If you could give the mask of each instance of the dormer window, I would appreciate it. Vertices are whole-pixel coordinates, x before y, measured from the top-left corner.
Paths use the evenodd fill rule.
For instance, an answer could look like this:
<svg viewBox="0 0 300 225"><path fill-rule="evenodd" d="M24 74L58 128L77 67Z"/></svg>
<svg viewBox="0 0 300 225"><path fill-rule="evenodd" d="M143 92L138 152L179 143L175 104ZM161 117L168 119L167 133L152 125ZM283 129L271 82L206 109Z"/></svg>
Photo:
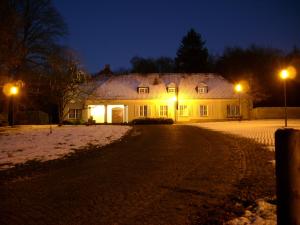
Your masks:
<svg viewBox="0 0 300 225"><path fill-rule="evenodd" d="M207 86L203 87L198 87L198 93L201 93L199 94L203 93L207 93L208 91L208 90Z"/></svg>
<svg viewBox="0 0 300 225"><path fill-rule="evenodd" d="M176 87L167 87L167 92L170 93L176 93Z"/></svg>
<svg viewBox="0 0 300 225"><path fill-rule="evenodd" d="M141 94L148 94L149 92L149 87L138 87L138 93Z"/></svg>
<svg viewBox="0 0 300 225"><path fill-rule="evenodd" d="M204 83L199 84L196 88L196 91L200 94L208 93L208 86Z"/></svg>

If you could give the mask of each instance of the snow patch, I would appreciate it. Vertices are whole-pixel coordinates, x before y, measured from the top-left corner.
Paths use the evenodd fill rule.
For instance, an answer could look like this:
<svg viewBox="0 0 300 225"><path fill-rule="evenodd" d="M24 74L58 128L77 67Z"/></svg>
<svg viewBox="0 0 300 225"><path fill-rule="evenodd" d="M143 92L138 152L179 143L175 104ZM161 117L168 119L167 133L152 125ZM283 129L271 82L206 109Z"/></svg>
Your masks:
<svg viewBox="0 0 300 225"><path fill-rule="evenodd" d="M45 161L60 158L69 154L75 151L80 151L81 148L93 145L100 147L108 144L121 138L127 132L131 129L129 126L102 125L92 126L64 126L60 127L56 126L52 127L53 132L50 134L49 125L43 125L39 126L21 126L13 128L6 128L4 127L0 128L0 170L10 168L17 164L32 160Z"/></svg>
<svg viewBox="0 0 300 225"><path fill-rule="evenodd" d="M251 121L237 121L215 122L209 122L193 124L191 125L198 126L204 128L236 135L238 136L245 137L251 139L260 144L264 145L268 150L273 151L275 150L275 133L277 129L284 128L284 120L253 120ZM288 128L300 129L300 120L288 120Z"/></svg>
<svg viewBox="0 0 300 225"><path fill-rule="evenodd" d="M243 216L241 217L236 218L225 223L225 225L246 225L250 224L257 225L273 225L277 224L276 209L276 205L271 204L267 202L262 199L258 199L260 200L257 200L255 206L249 207L245 212Z"/></svg>

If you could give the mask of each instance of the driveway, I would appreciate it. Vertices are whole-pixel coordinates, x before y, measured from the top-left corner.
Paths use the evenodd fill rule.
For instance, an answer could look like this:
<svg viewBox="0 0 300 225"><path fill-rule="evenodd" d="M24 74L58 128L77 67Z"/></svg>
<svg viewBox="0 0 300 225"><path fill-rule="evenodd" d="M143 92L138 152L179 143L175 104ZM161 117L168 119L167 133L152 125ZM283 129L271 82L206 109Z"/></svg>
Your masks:
<svg viewBox="0 0 300 225"><path fill-rule="evenodd" d="M20 177L2 183L0 187L0 224L97 224L110 225L123 224L134 225L149 224L153 225L166 224L219 224L243 213L243 209L259 198L271 198L275 195L274 181L274 168L269 161L273 159L273 153L265 150L255 143L245 139L239 138L200 128L181 125L161 125L149 126L135 126L129 136L119 142L76 158L52 163L46 170L40 169L30 171L30 177L24 174Z"/></svg>

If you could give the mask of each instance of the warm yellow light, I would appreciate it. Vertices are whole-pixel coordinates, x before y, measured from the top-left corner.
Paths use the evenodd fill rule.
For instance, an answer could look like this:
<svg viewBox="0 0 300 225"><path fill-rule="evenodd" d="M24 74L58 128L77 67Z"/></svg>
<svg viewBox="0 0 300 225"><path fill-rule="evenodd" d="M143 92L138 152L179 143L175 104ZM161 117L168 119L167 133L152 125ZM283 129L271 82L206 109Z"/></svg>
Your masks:
<svg viewBox="0 0 300 225"><path fill-rule="evenodd" d="M297 73L296 69L292 66L290 66L287 68L288 74L290 79L294 79L296 77Z"/></svg>
<svg viewBox="0 0 300 225"><path fill-rule="evenodd" d="M170 99L170 100L174 102L177 101L177 97L175 96Z"/></svg>
<svg viewBox="0 0 300 225"><path fill-rule="evenodd" d="M18 93L18 87L14 86L13 85L10 89L10 94L13 95L17 95Z"/></svg>
<svg viewBox="0 0 300 225"><path fill-rule="evenodd" d="M280 78L284 80L288 78L289 78L289 73L287 69L284 69L280 71Z"/></svg>
<svg viewBox="0 0 300 225"><path fill-rule="evenodd" d="M90 116L92 116L95 121L97 122L95 123L104 123L105 119L105 106L103 105L91 105L89 106L90 110Z"/></svg>
<svg viewBox="0 0 300 225"><path fill-rule="evenodd" d="M240 84L236 84L235 87L235 91L238 92L242 92L243 88L244 87Z"/></svg>

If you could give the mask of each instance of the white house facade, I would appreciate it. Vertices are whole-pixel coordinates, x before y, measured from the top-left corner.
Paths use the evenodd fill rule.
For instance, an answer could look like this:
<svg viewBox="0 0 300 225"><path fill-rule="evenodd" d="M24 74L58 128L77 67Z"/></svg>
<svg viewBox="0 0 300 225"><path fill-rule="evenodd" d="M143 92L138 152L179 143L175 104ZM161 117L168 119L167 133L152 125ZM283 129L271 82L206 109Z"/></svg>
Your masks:
<svg viewBox="0 0 300 225"><path fill-rule="evenodd" d="M229 82L220 75L212 74L150 74L146 75L138 74L130 74L128 75L116 75L104 76L94 81L96 85L92 92L84 98L76 99L69 104L66 109L67 120L77 120L88 121L88 119L92 119L99 123L127 123L139 118L170 118L177 122L184 122L220 120L249 119L252 108L252 101L245 93L235 93L233 84Z"/></svg>

